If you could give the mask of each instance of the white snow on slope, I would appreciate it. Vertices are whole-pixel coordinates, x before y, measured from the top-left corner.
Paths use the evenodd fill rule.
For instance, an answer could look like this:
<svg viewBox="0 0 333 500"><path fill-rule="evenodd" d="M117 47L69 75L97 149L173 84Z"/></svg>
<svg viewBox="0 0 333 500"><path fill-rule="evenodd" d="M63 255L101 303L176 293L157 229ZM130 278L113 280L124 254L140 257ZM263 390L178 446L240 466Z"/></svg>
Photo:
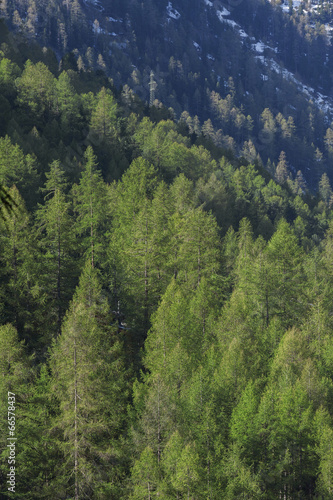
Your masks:
<svg viewBox="0 0 333 500"><path fill-rule="evenodd" d="M181 16L181 15L177 10L172 7L172 3L170 2L169 1L167 8L167 13L169 17L178 20Z"/></svg>
<svg viewBox="0 0 333 500"><path fill-rule="evenodd" d="M256 58L260 60L262 64L279 74L286 80L293 82L297 87L300 92L301 92L310 100L320 109L326 114L333 115L333 100L327 96L315 91L313 88L304 84L295 77L293 73L282 67L273 59L262 56L256 56ZM330 121L328 117L327 116L327 120Z"/></svg>
<svg viewBox="0 0 333 500"><path fill-rule="evenodd" d="M275 48L269 46L260 41L253 44L252 45L252 50L253 50L258 53L263 53L265 49L268 49L273 51L277 53L278 50Z"/></svg>
<svg viewBox="0 0 333 500"><path fill-rule="evenodd" d="M261 62L275 72L282 75L284 79L291 81L297 86L298 90L316 105L320 109L326 114L330 116L327 117L328 122L333 116L333 99L325 96L311 87L305 85L300 81L290 72L284 68L281 67L274 59L265 57L261 55L256 56L256 58L261 60ZM271 47L265 44L261 41L256 41L255 38L251 37L242 29L240 25L231 19L225 19L226 16L230 16L230 12L224 7L220 7L221 10L216 9L216 14L221 22L231 26L238 31L239 36L243 38L250 38L250 40L256 42L252 44L252 50L258 54L263 54L266 49L276 53L278 52L277 48ZM293 0L293 7L298 8L302 0ZM260 75L264 81L268 81L268 76L264 74ZM212 2L208 0L204 0L206 5L213 6ZM285 4L282 7L289 10L288 2L285 0ZM333 30L330 26L328 30ZM314 10L315 6L312 7Z"/></svg>
<svg viewBox="0 0 333 500"><path fill-rule="evenodd" d="M242 30L240 25L233 20L227 19L225 19L225 16L229 16L230 12L224 7L223 6L223 10L216 10L216 14L221 22L227 24L231 26L235 29L238 29L240 36L244 38L248 37L248 35L243 29Z"/></svg>
<svg viewBox="0 0 333 500"><path fill-rule="evenodd" d="M225 19L224 15L225 16L229 16L230 12L226 9L223 7L223 11L217 10L216 13L220 21L229 25L238 30L239 35L243 38L250 38L248 34L243 30L239 24L234 21L230 19ZM260 41L257 42L253 44L252 45L252 49L256 52L260 53L264 52L265 49L269 49L274 51L275 53L278 50L267 45ZM251 37L251 40L255 41L255 38Z"/></svg>
<svg viewBox="0 0 333 500"><path fill-rule="evenodd" d="M230 11L229 11L224 7L222 7L222 11L219 11L221 16L228 16L230 15Z"/></svg>
<svg viewBox="0 0 333 500"><path fill-rule="evenodd" d="M224 19L224 16L226 16L230 15L230 12L226 10L223 6L223 10L216 10L216 13L218 17L221 22L226 22L229 20ZM235 24L237 24L236 22Z"/></svg>
<svg viewBox="0 0 333 500"><path fill-rule="evenodd" d="M87 4L91 4L92 5L101 12L103 12L105 10L100 1L101 0L85 0L83 1Z"/></svg>

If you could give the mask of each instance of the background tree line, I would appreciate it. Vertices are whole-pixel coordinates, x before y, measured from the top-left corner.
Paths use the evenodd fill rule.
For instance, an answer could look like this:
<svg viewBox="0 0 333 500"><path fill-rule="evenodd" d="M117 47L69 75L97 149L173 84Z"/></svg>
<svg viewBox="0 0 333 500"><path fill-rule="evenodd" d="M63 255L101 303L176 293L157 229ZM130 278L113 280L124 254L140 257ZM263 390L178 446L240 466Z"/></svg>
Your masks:
<svg viewBox="0 0 333 500"><path fill-rule="evenodd" d="M328 176L320 172L316 195L309 193L301 171L292 172L284 152L264 166L249 142L239 158L215 139L216 130L207 122L203 128L187 111L176 121L169 110L158 104L149 108L126 88L116 89L104 74L73 70L70 57L63 59L60 71L52 52L27 46L17 53L7 37L0 63L3 127L0 142L0 181L15 203L12 211L3 210L0 226L0 398L5 400L8 389L17 395L17 435L21 438L17 456L18 496L29 499L127 499L278 498L331 498L332 438L332 190ZM266 110L261 117L263 128L276 127L276 134L293 134L293 122ZM1 496L7 499L6 414L1 411ZM214 104L223 110L231 98L212 97Z"/></svg>
<svg viewBox="0 0 333 500"><path fill-rule="evenodd" d="M204 2L172 2L181 15L177 21L167 16L167 2L127 0L122 2L81 2L77 0L41 2L5 0L1 7L1 14L12 32L19 36L15 46L27 39L38 42L43 51L29 56L33 62L44 61L54 75L59 69L54 56L46 47L51 47L62 60L62 69L80 72L80 80L89 80L90 71L106 72L116 87L123 86L125 99L129 102L135 95L149 103L149 82L152 69L157 87L155 94L156 104L171 109L177 120L185 110L196 124L195 128L210 133L217 145L232 149L237 156L250 147L252 156L259 155L265 165L269 159L277 165L281 151L285 152L294 174L300 169L311 188L316 188L322 174L327 172L332 182L331 111L324 110L300 91L299 85L282 75L285 69L291 71L300 84L310 85L317 91L331 97L332 82L331 73L332 46L330 41L331 3L325 2L310 10L303 1L298 9L282 10L279 2L252 0L230 10L232 20L239 23L249 36L242 36L233 26L218 19L215 6L211 7ZM8 53L8 43L3 49L5 57L14 60L21 57L17 52ZM253 40L265 43L260 53L253 49ZM274 118L268 127L266 117L268 109ZM57 134L55 124L49 130L50 135ZM22 42L19 52L27 54ZM311 168L318 159L317 169Z"/></svg>

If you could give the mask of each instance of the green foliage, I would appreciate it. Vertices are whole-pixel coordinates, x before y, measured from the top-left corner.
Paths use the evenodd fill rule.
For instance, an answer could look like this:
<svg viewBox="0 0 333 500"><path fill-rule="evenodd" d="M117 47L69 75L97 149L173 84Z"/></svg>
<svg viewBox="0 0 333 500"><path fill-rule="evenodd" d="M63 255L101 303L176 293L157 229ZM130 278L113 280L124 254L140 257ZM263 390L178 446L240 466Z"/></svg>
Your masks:
<svg viewBox="0 0 333 500"><path fill-rule="evenodd" d="M1 465L0 470L1 494L7 496L8 492L8 485L7 481L9 450L8 446L9 428L9 417L13 416L7 413L12 411L8 405L8 395L15 398L12 412L15 416L15 437L21 434L23 447L25 445L24 434L24 418L26 401L28 390L28 384L33 380L32 360L28 357L24 343L19 341L18 334L14 326L10 324L5 324L0 327L0 370L1 374L0 391L0 397L2 402L0 416L1 442ZM18 446L15 446L15 469L19 464L20 456L24 456ZM23 485L19 485L20 493L23 489Z"/></svg>
<svg viewBox="0 0 333 500"><path fill-rule="evenodd" d="M0 182L6 186L11 187L15 184L19 191L24 193L24 198L28 204L29 209L31 209L37 198L36 193L38 186L39 179L35 157L31 155L25 155L20 147L12 142L7 135L0 138Z"/></svg>
<svg viewBox="0 0 333 500"><path fill-rule="evenodd" d="M20 105L28 106L30 110L37 119L43 118L54 109L55 87L55 78L46 66L40 62L34 65L31 61L27 61L25 68L17 82L18 95L17 100Z"/></svg>
<svg viewBox="0 0 333 500"><path fill-rule="evenodd" d="M50 166L50 170L46 175L47 181L43 190L46 194L44 205L40 205L36 213L36 227L42 256L39 271L39 285L43 292L43 297L42 301L45 306L45 317L49 316L49 335L52 330L59 335L61 328L61 323L77 278L78 271L74 256L76 248L74 236L74 222L70 215L70 203L66 198L64 191L66 183L59 161L54 161Z"/></svg>
<svg viewBox="0 0 333 500"><path fill-rule="evenodd" d="M106 140L111 140L115 138L116 132L116 121L117 105L110 91L108 91L103 87L97 96L96 102L96 106L92 113L91 120L91 127L94 133L100 137Z"/></svg>
<svg viewBox="0 0 333 500"><path fill-rule="evenodd" d="M77 227L76 231L82 242L85 255L89 256L93 268L96 260L98 262L99 255L104 251L103 236L103 229L106 228L107 213L106 194L106 187L102 179L101 173L97 168L96 157L91 146L85 151L84 158L85 163L79 184L73 186L74 208L76 215Z"/></svg>
<svg viewBox="0 0 333 500"><path fill-rule="evenodd" d="M88 495L92 498L117 498L120 479L125 462L124 448L120 447L120 431L124 432L125 420L124 409L128 395L128 387L121 341L117 336L115 329L110 326L110 318L108 304L102 292L97 272L88 261L83 272L77 289L63 325L62 333L53 347L51 357L51 365L54 385L59 403L59 412L54 423L61 433L59 437L64 461L64 469L59 463L59 471L62 477L62 488L71 495Z"/></svg>
<svg viewBox="0 0 333 500"><path fill-rule="evenodd" d="M180 108L178 124L158 101L149 110L130 89L149 80L150 71L127 68L130 82L119 91L104 74L84 70L103 63L100 32L96 21L94 39L89 40L85 14L77 2L49 3L50 20L57 5L60 21L47 27L62 50L81 39L80 26L91 48L85 51L76 69L77 51L62 59L60 71L50 51L24 48L20 57L8 43L0 57L0 112L3 117L0 133L0 185L13 204L0 210L0 358L2 403L10 387L18 393L20 498L162 499L329 498L331 494L333 385L332 260L333 241L330 178L324 173L330 154L330 132L308 102L302 121L317 124L320 144L311 145L315 128L304 126L304 141L299 140L300 120L275 110L264 94L247 103L255 122L241 106L237 79L229 79L223 61L219 73L226 83L224 92L213 77L205 83L205 95L195 92L203 76L190 71L197 51L190 46L186 63L181 48L188 37L180 33L175 56L167 58L170 77L156 71L156 87L179 108L179 92L184 105L202 107L215 115L203 123ZM318 195L309 194L300 170L293 179L291 172L298 154L305 167L315 158ZM127 59L119 47L111 46L117 86ZM19 24L31 36L39 28L33 4ZM126 35L129 44L143 36L143 23L137 23ZM154 52L149 34L141 52L146 65ZM162 13L149 1L144 9L149 22ZM242 59L240 47L221 40L221 51L228 46ZM2 451L6 438L6 414L1 414ZM5 460L0 475L3 496L7 470ZM67 38L65 9L71 11L71 27ZM128 15L141 12L138 2L131 2ZM238 158L224 148L237 148L244 157ZM125 16L126 1L114 3ZM206 7L195 1L192 10ZM268 5L260 3L258 17ZM224 127L216 132L212 120ZM225 36L234 39L226 24ZM251 134L259 134L262 144L258 143Z"/></svg>
<svg viewBox="0 0 333 500"><path fill-rule="evenodd" d="M15 186L8 190L15 207L12 211L4 213L1 223L0 243L1 251L1 300L2 304L1 311L1 322L5 323L9 321L16 326L21 338L29 340L29 347L37 347L38 343L34 337L34 314L36 310L36 299L38 295L38 287L35 282L36 270L35 256L36 250L36 241L32 233L30 225L30 218L23 200Z"/></svg>

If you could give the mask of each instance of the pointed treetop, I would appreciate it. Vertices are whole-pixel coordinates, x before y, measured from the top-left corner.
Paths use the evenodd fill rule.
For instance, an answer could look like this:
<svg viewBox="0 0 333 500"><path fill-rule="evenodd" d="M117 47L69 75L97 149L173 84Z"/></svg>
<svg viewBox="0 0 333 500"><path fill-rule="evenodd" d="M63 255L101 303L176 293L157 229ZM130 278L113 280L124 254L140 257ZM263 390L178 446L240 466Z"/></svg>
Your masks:
<svg viewBox="0 0 333 500"><path fill-rule="evenodd" d="M50 171L45 174L47 180L45 184L45 188L42 189L43 192L47 192L46 199L52 194L54 194L58 191L64 191L67 185L67 181L66 180L64 171L59 160L54 160L50 165Z"/></svg>

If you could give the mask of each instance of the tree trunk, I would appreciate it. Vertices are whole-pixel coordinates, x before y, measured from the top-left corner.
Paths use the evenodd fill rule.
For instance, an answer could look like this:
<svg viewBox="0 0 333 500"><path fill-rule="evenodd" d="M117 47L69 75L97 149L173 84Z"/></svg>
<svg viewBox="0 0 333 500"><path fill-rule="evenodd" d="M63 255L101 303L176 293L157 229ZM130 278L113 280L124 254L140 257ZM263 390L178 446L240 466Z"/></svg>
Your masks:
<svg viewBox="0 0 333 500"><path fill-rule="evenodd" d="M148 220L146 217L146 229L145 248L144 281L145 285L144 296L144 329L146 335L148 331L149 318L148 301L149 297L148 284Z"/></svg>
<svg viewBox="0 0 333 500"><path fill-rule="evenodd" d="M90 206L91 224L90 232L91 234L91 260L92 268L94 268L94 243L93 218L93 209L92 200L90 197Z"/></svg>
<svg viewBox="0 0 333 500"><path fill-rule="evenodd" d="M58 326L57 330L59 335L61 331L61 245L60 230L58 226L58 258L57 265L58 263L57 270L57 293L58 313Z"/></svg>
<svg viewBox="0 0 333 500"><path fill-rule="evenodd" d="M78 442L77 421L77 372L76 349L76 343L74 339L74 458L75 480L75 500L79 500L78 477Z"/></svg>

